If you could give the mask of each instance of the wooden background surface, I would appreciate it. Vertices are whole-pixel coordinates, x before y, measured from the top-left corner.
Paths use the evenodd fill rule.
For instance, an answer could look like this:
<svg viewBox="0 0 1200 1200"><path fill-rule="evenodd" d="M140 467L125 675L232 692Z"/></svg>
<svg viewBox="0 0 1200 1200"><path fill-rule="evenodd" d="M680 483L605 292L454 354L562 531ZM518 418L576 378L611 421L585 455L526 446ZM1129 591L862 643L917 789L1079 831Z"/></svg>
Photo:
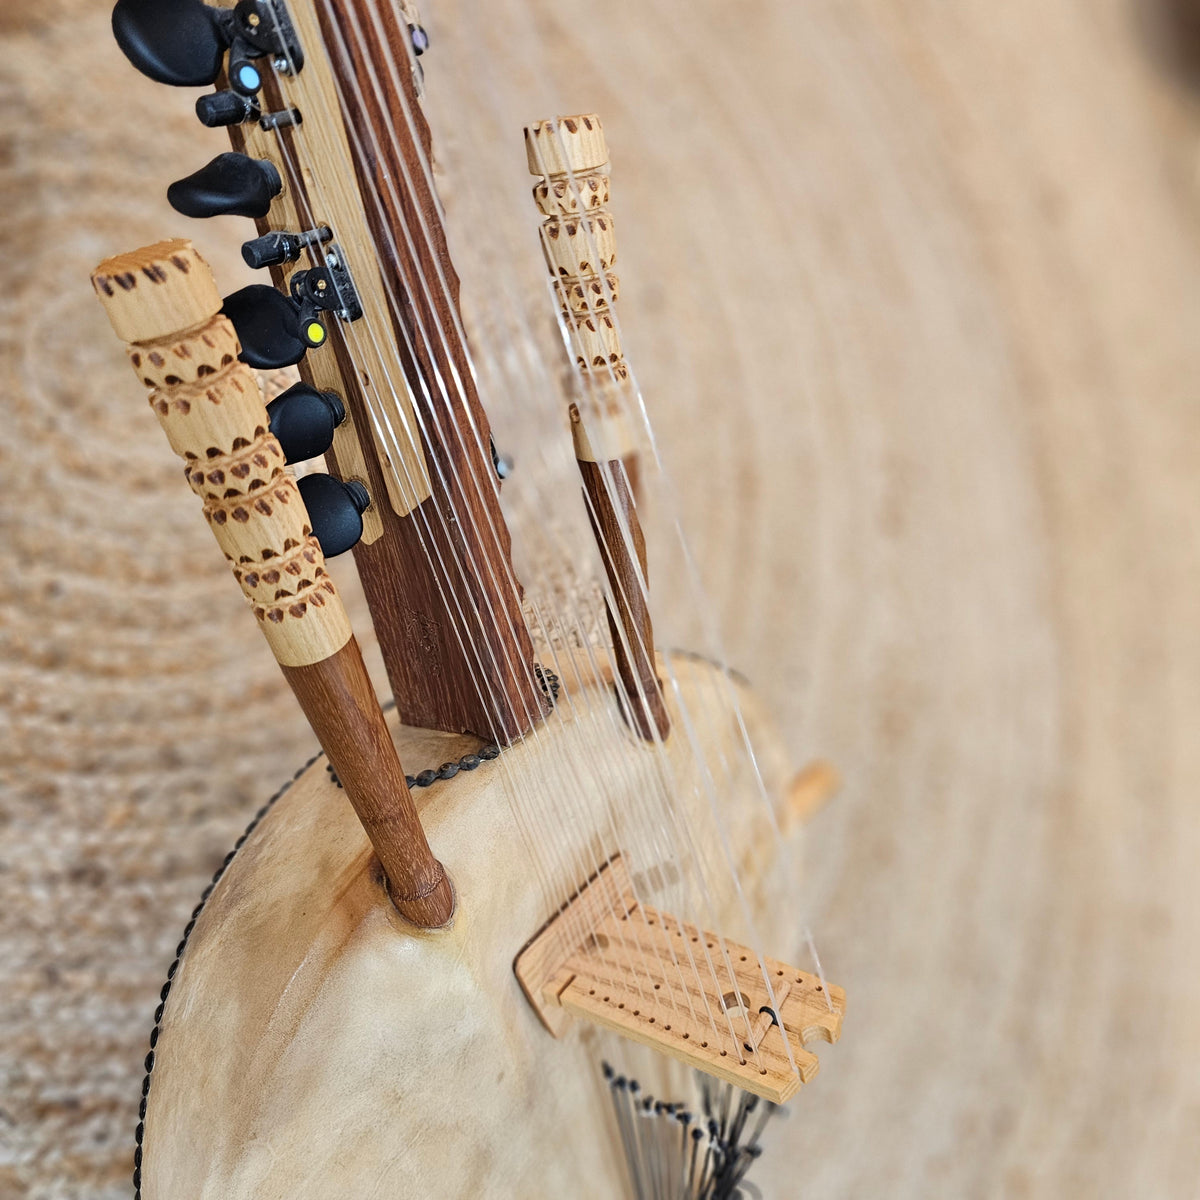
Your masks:
<svg viewBox="0 0 1200 1200"><path fill-rule="evenodd" d="M813 825L805 903L829 973L851 993L847 1036L789 1118L807 1196L1194 1197L1200 1193L1200 643L1197 622L1200 423L1200 119L1181 51L1152 0L694 0L619 0L605 7L540 2L539 36L569 52L579 16L600 40L563 86L602 114L623 163L619 197L625 325L733 657L776 704L798 758L820 750L841 763L848 786ZM194 127L189 99L138 80L116 54L99 0L0 7L0 458L4 569L0 576L0 1196L107 1198L126 1194L142 1054L158 987L195 898L251 813L309 754L313 741L252 627L86 285L86 272L101 256L181 229L162 198L164 186L221 147ZM193 230L228 288L237 285L241 221Z"/></svg>

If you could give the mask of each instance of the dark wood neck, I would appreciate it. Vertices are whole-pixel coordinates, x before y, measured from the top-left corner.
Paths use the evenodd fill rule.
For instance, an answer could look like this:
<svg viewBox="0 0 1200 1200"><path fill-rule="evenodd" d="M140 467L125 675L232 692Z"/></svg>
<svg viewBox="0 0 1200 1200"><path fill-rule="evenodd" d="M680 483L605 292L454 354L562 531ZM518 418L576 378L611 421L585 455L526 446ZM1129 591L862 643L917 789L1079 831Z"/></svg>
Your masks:
<svg viewBox="0 0 1200 1200"><path fill-rule="evenodd" d="M450 259L438 203L429 176L430 134L416 94L405 25L397 6L368 0L315 0L313 5L339 92L357 184L387 290L400 362L417 409L432 492L412 513L400 517L389 504L386 468L370 435L372 420L347 339L334 322L326 353L337 354L344 393L369 475L368 486L383 525L383 536L355 548L355 557L400 715L405 724L454 731L470 731L505 743L526 730L548 710L536 675L492 459L490 426L476 390L462 333L458 277ZM305 126L287 133L295 160L314 173L323 167L304 155ZM302 193L306 182L289 172L288 186Z"/></svg>

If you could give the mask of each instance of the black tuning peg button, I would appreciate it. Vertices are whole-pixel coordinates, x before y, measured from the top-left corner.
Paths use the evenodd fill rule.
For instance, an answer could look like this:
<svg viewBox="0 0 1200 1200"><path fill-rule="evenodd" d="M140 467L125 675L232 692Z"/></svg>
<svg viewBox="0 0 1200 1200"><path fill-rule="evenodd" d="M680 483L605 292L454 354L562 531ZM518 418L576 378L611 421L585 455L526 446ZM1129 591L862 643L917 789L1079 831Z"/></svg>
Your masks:
<svg viewBox="0 0 1200 1200"><path fill-rule="evenodd" d="M282 182L278 171L268 159L254 159L240 153L228 152L219 155L195 173L170 185L167 194L168 201L178 212L191 217L208 217L216 215L236 215L257 218L267 215L273 198L282 191Z"/></svg>
<svg viewBox="0 0 1200 1200"><path fill-rule="evenodd" d="M136 68L158 82L176 86L200 86L214 83L220 71L226 49L230 50L226 70L233 89L250 97L264 85L262 73L252 60L268 55L276 56L291 73L303 68L304 57L285 9L269 0L240 0L232 9L207 5L200 0L117 0L112 17L113 32L121 49Z"/></svg>
<svg viewBox="0 0 1200 1200"><path fill-rule="evenodd" d="M213 83L219 73L228 41L217 12L198 0L118 0L112 15L112 28L120 49L137 69L157 82L177 86L200 86Z"/></svg>
<svg viewBox="0 0 1200 1200"><path fill-rule="evenodd" d="M273 231L243 243L241 250L243 259L249 267L256 270L280 265L297 260L303 248L296 237L284 231Z"/></svg>
<svg viewBox="0 0 1200 1200"><path fill-rule="evenodd" d="M312 344L303 336L299 306L287 296L267 285L251 285L226 297L222 311L234 326L242 346L241 360L252 368L271 370L298 363Z"/></svg>
<svg viewBox="0 0 1200 1200"><path fill-rule="evenodd" d="M362 514L370 503L370 497L365 487L357 481L340 481L327 474L316 473L305 476L299 480L299 489L308 511L313 531L326 558L333 557L350 549L360 540L363 530Z"/></svg>
<svg viewBox="0 0 1200 1200"><path fill-rule="evenodd" d="M282 393L267 405L271 431L280 443L288 463L301 462L324 454L331 446L335 429L345 418L345 409L340 397L336 393L319 390L305 383L297 383Z"/></svg>
<svg viewBox="0 0 1200 1200"><path fill-rule="evenodd" d="M261 112L260 106L252 96L246 96L232 90L225 90L202 95L196 102L195 108L197 116L201 123L207 127L219 127L235 125L260 118Z"/></svg>
<svg viewBox="0 0 1200 1200"><path fill-rule="evenodd" d="M245 242L242 247L242 256L247 265L254 269L259 269L296 261L304 249L318 243L329 240L331 232L327 225L316 229L298 233L283 231L274 231Z"/></svg>

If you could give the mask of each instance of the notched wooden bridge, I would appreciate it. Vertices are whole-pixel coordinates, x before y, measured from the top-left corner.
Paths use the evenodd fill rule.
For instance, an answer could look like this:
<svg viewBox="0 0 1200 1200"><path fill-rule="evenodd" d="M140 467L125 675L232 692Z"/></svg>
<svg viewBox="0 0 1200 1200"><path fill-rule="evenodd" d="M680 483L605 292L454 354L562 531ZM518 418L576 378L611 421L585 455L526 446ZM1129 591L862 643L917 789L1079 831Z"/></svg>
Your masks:
<svg viewBox="0 0 1200 1200"><path fill-rule="evenodd" d="M818 1072L819 1061L806 1045L817 1039L832 1043L839 1039L846 1004L844 990L781 961L759 957L748 948L637 902L624 860L616 856L524 947L513 965L517 978L543 1023L555 1037L563 1036L573 1017L583 1017L777 1104L786 1101Z"/></svg>

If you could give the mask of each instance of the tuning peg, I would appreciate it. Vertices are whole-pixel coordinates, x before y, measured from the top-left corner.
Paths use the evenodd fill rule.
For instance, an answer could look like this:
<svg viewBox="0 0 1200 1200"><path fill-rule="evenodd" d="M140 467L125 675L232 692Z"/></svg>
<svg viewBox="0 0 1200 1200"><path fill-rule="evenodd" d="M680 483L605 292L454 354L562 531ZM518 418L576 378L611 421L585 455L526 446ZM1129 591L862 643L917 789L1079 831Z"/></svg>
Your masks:
<svg viewBox="0 0 1200 1200"><path fill-rule="evenodd" d="M255 369L276 369L297 363L309 349L323 344L326 338L325 326L314 317L306 317L299 303L268 285L251 285L226 297L222 311L232 321L242 346L241 360Z"/></svg>
<svg viewBox="0 0 1200 1200"><path fill-rule="evenodd" d="M247 96L232 90L224 90L203 95L196 101L195 110L198 118L202 124L208 127L231 126L258 119L261 113L260 106L254 96Z"/></svg>
<svg viewBox="0 0 1200 1200"><path fill-rule="evenodd" d="M284 231L274 231L245 242L242 247L242 256L247 265L254 269L259 269L296 261L304 249L315 244L328 241L332 235L328 225L299 233Z"/></svg>
<svg viewBox="0 0 1200 1200"><path fill-rule="evenodd" d="M220 71L223 55L228 43L217 12L198 0L118 0L112 15L112 28L120 49L137 69L157 82L177 86L199 86L213 83Z"/></svg>
<svg viewBox="0 0 1200 1200"><path fill-rule="evenodd" d="M113 32L121 49L136 68L158 82L176 86L200 86L214 83L220 71L225 51L229 50L227 72L232 88L248 96L256 94L263 84L262 72L251 61L268 54L276 56L285 70L300 71L304 58L285 10L270 0L241 0L231 9L206 5L200 0L117 0L112 17Z"/></svg>
<svg viewBox="0 0 1200 1200"><path fill-rule="evenodd" d="M267 159L254 159L239 153L227 152L219 155L198 171L170 185L167 192L168 201L178 212L191 217L208 217L216 215L236 215L257 218L267 215L273 198L282 191L282 181L276 167Z"/></svg>
<svg viewBox="0 0 1200 1200"><path fill-rule="evenodd" d="M311 524L325 557L329 558L349 550L360 540L363 530L362 514L371 502L366 488L356 480L340 481L325 473L314 473L299 479L298 487L309 514Z"/></svg>
<svg viewBox="0 0 1200 1200"><path fill-rule="evenodd" d="M265 285L251 285L225 298L223 310L233 324L242 344L241 361L260 369L274 369L298 362L306 350L323 345L327 338L327 329L319 314L332 311L345 321L357 320L362 314L362 307L338 245L331 243L324 252L325 265L292 272L289 281L290 297ZM314 240L323 240L324 227L312 232Z"/></svg>
<svg viewBox="0 0 1200 1200"><path fill-rule="evenodd" d="M203 95L196 101L195 110L198 118L206 127L222 127L256 121L265 132L302 125L302 115L299 109L292 107L272 112L263 113L259 102L254 95L247 95L235 90L224 90Z"/></svg>
<svg viewBox="0 0 1200 1200"><path fill-rule="evenodd" d="M321 391L305 383L297 383L282 393L267 405L271 431L282 446L287 463L301 462L324 454L332 445L334 430L345 418L345 409L340 397L335 392Z"/></svg>

